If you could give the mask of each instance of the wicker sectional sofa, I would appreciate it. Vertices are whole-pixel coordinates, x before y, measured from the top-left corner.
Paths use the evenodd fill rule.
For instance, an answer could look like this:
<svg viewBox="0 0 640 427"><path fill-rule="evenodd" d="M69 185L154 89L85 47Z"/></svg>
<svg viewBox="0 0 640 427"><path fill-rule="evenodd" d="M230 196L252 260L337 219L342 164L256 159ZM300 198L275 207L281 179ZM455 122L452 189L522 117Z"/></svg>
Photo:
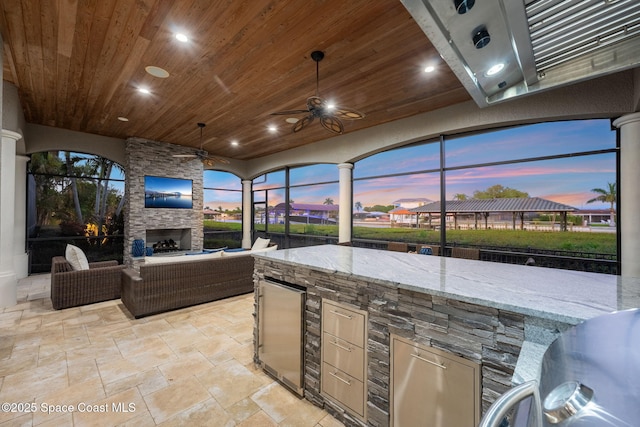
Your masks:
<svg viewBox="0 0 640 427"><path fill-rule="evenodd" d="M131 314L136 318L171 310L221 299L254 291L253 278L254 261L250 250L246 252L232 256L196 257L183 256L173 262L152 263L140 265L139 272L130 268L124 269L122 277L122 301Z"/></svg>

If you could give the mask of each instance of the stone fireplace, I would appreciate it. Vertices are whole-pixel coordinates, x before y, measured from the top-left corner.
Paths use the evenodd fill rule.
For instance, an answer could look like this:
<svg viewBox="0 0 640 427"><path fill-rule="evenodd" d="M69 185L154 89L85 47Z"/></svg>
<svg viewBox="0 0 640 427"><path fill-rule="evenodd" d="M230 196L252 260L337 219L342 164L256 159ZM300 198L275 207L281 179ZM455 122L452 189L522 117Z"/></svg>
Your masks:
<svg viewBox="0 0 640 427"><path fill-rule="evenodd" d="M174 158L173 154L185 154L185 148L176 145L137 138L129 138L126 142L126 161L125 194L126 207L124 226L125 230L124 263L134 267L139 260L132 257L132 247L134 239L144 239L146 247L152 247L160 241L174 242L179 250L202 251L203 239L203 164L197 159L186 161L180 158ZM189 179L193 182L192 192L193 209L145 208L144 199L144 176L156 176Z"/></svg>

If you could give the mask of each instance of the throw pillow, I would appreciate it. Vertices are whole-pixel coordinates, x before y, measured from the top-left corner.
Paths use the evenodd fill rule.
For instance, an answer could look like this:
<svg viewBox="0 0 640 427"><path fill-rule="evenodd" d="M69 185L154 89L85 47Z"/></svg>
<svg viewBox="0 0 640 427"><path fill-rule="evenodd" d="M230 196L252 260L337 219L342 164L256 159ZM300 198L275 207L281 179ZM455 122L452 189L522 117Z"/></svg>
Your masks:
<svg viewBox="0 0 640 427"><path fill-rule="evenodd" d="M270 239L265 239L258 237L251 248L251 250L263 249L267 247L269 245L270 241Z"/></svg>
<svg viewBox="0 0 640 427"><path fill-rule="evenodd" d="M73 245L67 244L65 251L65 257L67 261L72 266L73 270L89 270L89 264L86 256L82 250L78 247Z"/></svg>

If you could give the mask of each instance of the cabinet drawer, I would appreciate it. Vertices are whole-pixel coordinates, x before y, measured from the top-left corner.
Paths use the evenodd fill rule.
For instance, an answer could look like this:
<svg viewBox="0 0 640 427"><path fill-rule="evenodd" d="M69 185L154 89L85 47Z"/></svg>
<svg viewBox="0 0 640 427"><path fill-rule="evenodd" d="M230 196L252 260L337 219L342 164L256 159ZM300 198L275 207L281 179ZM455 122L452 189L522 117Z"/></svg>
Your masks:
<svg viewBox="0 0 640 427"><path fill-rule="evenodd" d="M364 383L339 370L325 362L322 368L322 391L327 395L331 397L336 401L347 407L364 418Z"/></svg>
<svg viewBox="0 0 640 427"><path fill-rule="evenodd" d="M364 348L365 315L361 313L333 303L329 301L323 301L322 323L322 327L325 332L363 348Z"/></svg>
<svg viewBox="0 0 640 427"><path fill-rule="evenodd" d="M340 339L324 331L322 348L323 354L323 360L333 366L341 370L360 381L364 381L364 350L346 341Z"/></svg>

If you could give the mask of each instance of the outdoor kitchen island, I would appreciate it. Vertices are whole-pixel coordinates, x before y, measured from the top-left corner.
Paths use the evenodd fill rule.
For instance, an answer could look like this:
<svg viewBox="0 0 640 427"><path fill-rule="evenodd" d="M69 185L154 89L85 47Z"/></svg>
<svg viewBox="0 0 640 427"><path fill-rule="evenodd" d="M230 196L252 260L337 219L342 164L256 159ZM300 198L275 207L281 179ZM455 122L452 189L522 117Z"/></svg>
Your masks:
<svg viewBox="0 0 640 427"><path fill-rule="evenodd" d="M414 398L422 392L399 392L395 389L393 356L402 357L393 348L393 343L400 345L415 343L419 360L432 348L435 355L429 363L432 369L460 366L469 384L474 423L496 398L513 385L536 377L543 352L559 333L586 319L614 311L640 306L640 279L600 274L478 261L333 245L325 245L275 251L255 256L256 316L254 360L259 363L259 286L264 280L306 288L303 322L303 386L305 398L328 411L345 424L385 426L393 425L393 413L406 408L401 400ZM337 387L346 384L360 384L357 370L353 371L345 359L333 356L334 347L358 351L358 338L345 328L337 327L333 307L339 307L335 314L364 319L364 345L363 410L358 406L356 393L342 393ZM434 395L439 399L443 388L459 386L439 379L441 389L434 394L426 391L417 400L424 407ZM417 373L401 377L409 381L423 374Z"/></svg>

